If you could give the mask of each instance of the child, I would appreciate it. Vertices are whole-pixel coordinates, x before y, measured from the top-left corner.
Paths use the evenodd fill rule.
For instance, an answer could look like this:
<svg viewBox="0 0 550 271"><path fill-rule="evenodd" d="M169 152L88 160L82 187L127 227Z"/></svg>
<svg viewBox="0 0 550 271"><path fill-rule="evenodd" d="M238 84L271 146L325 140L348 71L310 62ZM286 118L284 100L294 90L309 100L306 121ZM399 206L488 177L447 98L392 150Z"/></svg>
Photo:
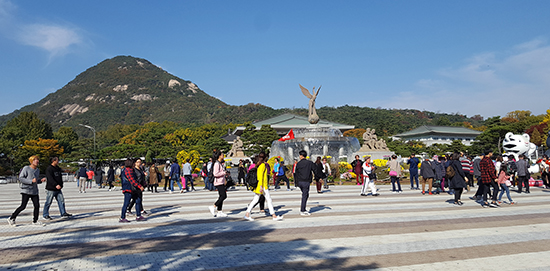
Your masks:
<svg viewBox="0 0 550 271"><path fill-rule="evenodd" d="M506 164L502 164L498 178L498 183L501 187L501 191L498 199L498 203L501 204L501 200L504 192L506 192L507 197L509 201L509 204L513 204L517 203L513 201L510 195L509 188L511 184L510 179L509 181L510 176L508 173L508 168Z"/></svg>

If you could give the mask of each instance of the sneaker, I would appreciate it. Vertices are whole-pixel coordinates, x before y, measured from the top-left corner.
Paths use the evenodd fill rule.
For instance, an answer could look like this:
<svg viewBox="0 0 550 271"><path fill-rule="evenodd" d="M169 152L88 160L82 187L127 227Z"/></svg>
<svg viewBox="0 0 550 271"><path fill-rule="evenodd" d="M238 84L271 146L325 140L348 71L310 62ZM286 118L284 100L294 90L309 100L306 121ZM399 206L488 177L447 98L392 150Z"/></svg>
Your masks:
<svg viewBox="0 0 550 271"><path fill-rule="evenodd" d="M47 225L45 224L44 223L40 221L37 221L32 223L33 226L37 226L42 227Z"/></svg>
<svg viewBox="0 0 550 271"><path fill-rule="evenodd" d="M110 189L108 189L108 191L113 191Z"/></svg>
<svg viewBox="0 0 550 271"><path fill-rule="evenodd" d="M273 217L273 221L282 221L283 220L283 216L275 216L277 217Z"/></svg>
<svg viewBox="0 0 550 271"><path fill-rule="evenodd" d="M184 191L182 190L180 190L180 193L184 193Z"/></svg>
<svg viewBox="0 0 550 271"><path fill-rule="evenodd" d="M399 194L403 193L401 192L403 191L398 191Z"/></svg>
<svg viewBox="0 0 550 271"><path fill-rule="evenodd" d="M433 195L433 193L431 192L429 192L429 195Z"/></svg>
<svg viewBox="0 0 550 271"><path fill-rule="evenodd" d="M311 214L310 213L306 211L307 212L300 212L300 215L303 216L310 216Z"/></svg>
<svg viewBox="0 0 550 271"><path fill-rule="evenodd" d="M379 196L381 194L377 193L375 194L371 195L373 196Z"/></svg>
<svg viewBox="0 0 550 271"><path fill-rule="evenodd" d="M14 219L12 219L8 218L7 221L10 226L15 227L16 225L16 223Z"/></svg>
<svg viewBox="0 0 550 271"><path fill-rule="evenodd" d="M456 206L460 206L461 205L457 202L454 202L455 207Z"/></svg>
<svg viewBox="0 0 550 271"><path fill-rule="evenodd" d="M67 213L66 213L61 216L63 217L71 217L74 215Z"/></svg>
<svg viewBox="0 0 550 271"><path fill-rule="evenodd" d="M222 211L218 211L217 215L215 216L220 217L227 217L227 214L223 213Z"/></svg>
<svg viewBox="0 0 550 271"><path fill-rule="evenodd" d="M170 190L169 189L169 194L172 194L174 192Z"/></svg>
<svg viewBox="0 0 550 271"><path fill-rule="evenodd" d="M210 206L208 207L211 214L215 217L216 217L215 208L214 206Z"/></svg>
<svg viewBox="0 0 550 271"><path fill-rule="evenodd" d="M44 219L45 220L52 220L54 219L49 216L45 216Z"/></svg>
<svg viewBox="0 0 550 271"><path fill-rule="evenodd" d="M142 214L143 214L147 215L148 213L144 210L143 209Z"/></svg>
<svg viewBox="0 0 550 271"><path fill-rule="evenodd" d="M496 208L501 206L499 204L495 202L491 202L490 205L490 207L493 207Z"/></svg>
<svg viewBox="0 0 550 271"><path fill-rule="evenodd" d="M517 202L513 201L508 204L512 205L517 204L515 203Z"/></svg>
<svg viewBox="0 0 550 271"><path fill-rule="evenodd" d="M148 219L144 218L146 217L140 216L136 218L136 221L145 221Z"/></svg>
<svg viewBox="0 0 550 271"><path fill-rule="evenodd" d="M396 191L392 191L393 194L396 194L398 192Z"/></svg>
<svg viewBox="0 0 550 271"><path fill-rule="evenodd" d="M463 202L462 201L458 201L458 203L461 207L463 204Z"/></svg>
<svg viewBox="0 0 550 271"><path fill-rule="evenodd" d="M291 191L291 189L287 189L287 191Z"/></svg>
<svg viewBox="0 0 550 271"><path fill-rule="evenodd" d="M246 220L250 221L254 221L254 219L249 216L244 215L246 216L242 217Z"/></svg>
<svg viewBox="0 0 550 271"><path fill-rule="evenodd" d="M119 221L119 223L129 223L130 221L125 218L120 218Z"/></svg>
<svg viewBox="0 0 550 271"><path fill-rule="evenodd" d="M502 201L497 201L497 202L500 206L502 203Z"/></svg>
<svg viewBox="0 0 550 271"><path fill-rule="evenodd" d="M365 194L361 194L361 196L368 196Z"/></svg>
<svg viewBox="0 0 550 271"><path fill-rule="evenodd" d="M421 195L425 195L425 192L424 191L420 192L423 194Z"/></svg>

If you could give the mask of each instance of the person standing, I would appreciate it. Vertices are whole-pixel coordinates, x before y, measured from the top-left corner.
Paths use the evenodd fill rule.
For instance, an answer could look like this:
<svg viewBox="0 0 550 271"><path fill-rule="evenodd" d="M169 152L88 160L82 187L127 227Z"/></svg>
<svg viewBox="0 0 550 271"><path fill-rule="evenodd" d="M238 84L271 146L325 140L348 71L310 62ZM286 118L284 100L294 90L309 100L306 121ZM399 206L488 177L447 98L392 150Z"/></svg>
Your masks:
<svg viewBox="0 0 550 271"><path fill-rule="evenodd" d="M433 180L435 177L435 165L427 158L422 162L420 171L422 179L422 195L425 195L426 191L425 188L426 182L428 185L429 190L427 191L429 195L432 195L432 186Z"/></svg>
<svg viewBox="0 0 550 271"><path fill-rule="evenodd" d="M312 181L314 171L316 167L314 163L306 158L308 153L304 150L300 150L299 155L300 161L296 164L295 173L295 180L298 184L298 186L301 190L302 193L300 215L304 216L308 216L312 215L306 210L307 201L309 196L310 185ZM358 158L358 156L355 157Z"/></svg>
<svg viewBox="0 0 550 271"><path fill-rule="evenodd" d="M391 161L390 159L387 163L390 171L390 177L392 185L392 189L393 193L402 193L402 191L400 183L400 179L402 176L401 170L401 166L399 164L397 159L397 155L393 154L391 157ZM397 184L397 190L396 187L396 182Z"/></svg>
<svg viewBox="0 0 550 271"><path fill-rule="evenodd" d="M418 170L418 166L419 162L418 158L416 158L414 152L406 163L409 164L410 180L411 186L411 190L418 190L419 188ZM414 181L416 181L416 187L414 187Z"/></svg>
<svg viewBox="0 0 550 271"><path fill-rule="evenodd" d="M505 191L508 199L508 203L512 205L515 204L510 195L510 190L509 192L508 184L511 184L509 180L510 176L508 173L508 168L506 164L501 164L500 173L499 171L498 178L498 183L501 189L501 191L498 197L498 204L501 204L502 197Z"/></svg>
<svg viewBox="0 0 550 271"><path fill-rule="evenodd" d="M44 205L43 214L44 219L49 220L53 220L49 215L49 210L54 197L58 203L59 211L62 217L71 217L72 215L66 212L64 198L63 194L61 190L63 188L62 171L58 165L59 161L58 157L50 158L51 163L46 170L46 200Z"/></svg>
<svg viewBox="0 0 550 271"><path fill-rule="evenodd" d="M254 198L248 206L244 218L249 221L255 220L249 216L252 209L260 199L260 195L264 195L266 201L271 215L274 221L279 221L283 219L283 216L276 216L268 188L269 186L269 181L267 172L267 168L265 164L266 156L265 152L261 152L258 156L257 169L257 177L258 183L254 191Z"/></svg>
<svg viewBox="0 0 550 271"><path fill-rule="evenodd" d="M241 159L240 159L238 167L238 184L240 185L244 185L245 183L244 181L246 173L246 167L245 162Z"/></svg>
<svg viewBox="0 0 550 271"><path fill-rule="evenodd" d="M38 220L40 206L39 203L39 195L38 184L46 181L46 178L39 179L40 170L38 169L39 163L39 156L34 155L29 158L30 165L23 167L19 175L19 177L21 192L22 197L21 204L12 214L7 220L10 226L16 226L16 219L19 214L25 209L28 203L29 199L32 201L34 209L33 212L33 225L40 226L44 226L46 225Z"/></svg>
<svg viewBox="0 0 550 271"><path fill-rule="evenodd" d="M461 195L464 189L467 185L465 179L465 175L462 169L462 165L459 160L460 158L460 154L456 152L451 155L448 167L452 167L455 173L454 176L450 177L449 182L449 189L454 189L454 204L458 206L462 206L463 204L461 200Z"/></svg>
<svg viewBox="0 0 550 271"><path fill-rule="evenodd" d="M360 185L362 180L361 175L363 170L362 169L363 162L359 159L360 157L361 156L357 155L356 154L355 159L351 164L353 171L356 175L356 179L357 185Z"/></svg>
<svg viewBox="0 0 550 271"><path fill-rule="evenodd" d="M530 193L529 180L529 175L528 168L529 166L527 161L525 155L521 154L517 157L519 158L517 162L516 163L518 179L517 184L518 182L517 188L518 186L518 193L522 193L522 186L526 187L525 188L525 193L529 194Z"/></svg>
<svg viewBox="0 0 550 271"><path fill-rule="evenodd" d="M142 191L133 191L134 194L137 194L137 197L133 197L128 207L128 213L131 214L131 210L135 203L136 205L136 216L140 217L142 213L147 214L143 207L143 195ZM141 159L137 159L134 164L134 168L133 168L136 181L140 184L140 186L144 188L148 186L146 180L146 175L143 170L142 167L142 163L143 163ZM139 203L138 202L137 204L138 200L139 198ZM139 204L139 208L138 207Z"/></svg>
<svg viewBox="0 0 550 271"><path fill-rule="evenodd" d="M324 187L325 189L329 189L328 181L328 177L332 175L331 169L330 166L327 161L327 158L324 157L322 160L323 173L324 177L323 179Z"/></svg>
<svg viewBox="0 0 550 271"><path fill-rule="evenodd" d="M477 201L481 199L484 188L481 181L481 172L480 163L484 155L480 155L475 157L472 161L473 167L473 176L477 181L477 188L478 186L476 193L470 198Z"/></svg>
<svg viewBox="0 0 550 271"><path fill-rule="evenodd" d="M316 159L315 165L314 178L316 184L317 192L318 193L322 193L322 187L323 183L322 181L324 178L323 166L321 161L321 157L318 156Z"/></svg>
<svg viewBox="0 0 550 271"><path fill-rule="evenodd" d="M196 191L194 187L192 176L192 167L190 163L190 159L188 158L185 163L182 167L182 174L184 175L186 187L186 191L189 192L190 190L189 186L191 186L191 190L194 191Z"/></svg>
<svg viewBox="0 0 550 271"><path fill-rule="evenodd" d="M459 160L461 162L462 170L464 173L467 186L467 190L468 192L470 191L470 187L473 187L473 184L472 177L470 173L470 167L472 166L472 162L468 159L467 155L463 154L462 154Z"/></svg>
<svg viewBox="0 0 550 271"><path fill-rule="evenodd" d="M173 193L174 189L174 182L176 182L180 189L180 193L183 193L183 190L180 181L180 167L178 163L177 162L173 162L170 169L170 193Z"/></svg>
<svg viewBox="0 0 550 271"><path fill-rule="evenodd" d="M77 175L79 180L79 193L85 193L87 180L87 172L85 166L85 164L81 164Z"/></svg>
<svg viewBox="0 0 550 271"><path fill-rule="evenodd" d="M206 167L207 167L207 171L206 173L207 175L206 180L207 187L209 191L213 191L214 190L213 181L214 180L210 180L210 173L212 169L213 161L212 157L210 157Z"/></svg>
<svg viewBox="0 0 550 271"><path fill-rule="evenodd" d="M166 191L168 186L168 184L170 180L170 167L171 169L170 161L166 161L163 172L164 174L164 191Z"/></svg>
<svg viewBox="0 0 550 271"><path fill-rule="evenodd" d="M87 188L92 188L92 186L94 178L94 171L92 167L90 166L86 172L87 176L87 180L86 184Z"/></svg>
<svg viewBox="0 0 550 271"><path fill-rule="evenodd" d="M497 179L496 172L493 162L491 159L492 154L493 154L492 150L486 150L484 158L480 161L481 177L481 181L484 187L483 194L483 207L493 207L495 208L500 206L496 203L497 198L497 194L499 190L498 186L496 182ZM490 193L490 189L491 185L493 188L493 193L491 198L492 202L489 204L486 196Z"/></svg>
<svg viewBox="0 0 550 271"><path fill-rule="evenodd" d="M212 166L213 174L214 181L213 182L214 187L218 190L219 197L213 206L209 206L209 210L214 217L227 217L227 214L223 213L222 208L223 210L223 201L227 198L226 183L226 171L224 165L223 166L224 160L223 152L215 150L213 157L215 160ZM217 214L215 211L217 208Z"/></svg>
<svg viewBox="0 0 550 271"><path fill-rule="evenodd" d="M99 189L103 188L103 176L104 172L100 164L98 164L96 165L96 169L94 172L94 177L96 184L97 185Z"/></svg>
<svg viewBox="0 0 550 271"><path fill-rule="evenodd" d="M112 164L110 164L107 173L107 182L109 186L109 190L107 191L111 191L112 190L114 186L113 184L115 181L115 172Z"/></svg>
<svg viewBox="0 0 550 271"><path fill-rule="evenodd" d="M363 172L363 183L361 192L361 196L367 196L367 187L369 187L371 191L371 195L374 196L378 196L377 189L374 183L374 178L372 178L374 173L374 167L371 163L371 158L372 157L368 156L365 161L362 167Z"/></svg>
<svg viewBox="0 0 550 271"><path fill-rule="evenodd" d="M539 165L541 169L541 178L543 182L545 188L550 188L550 177L549 179L550 173L549 175L550 162L547 155L545 154L542 159L541 159L537 162Z"/></svg>
<svg viewBox="0 0 550 271"><path fill-rule="evenodd" d="M149 185L152 193L158 193L157 189L160 179L159 177L161 176L155 164L154 163L150 165L149 170Z"/></svg>

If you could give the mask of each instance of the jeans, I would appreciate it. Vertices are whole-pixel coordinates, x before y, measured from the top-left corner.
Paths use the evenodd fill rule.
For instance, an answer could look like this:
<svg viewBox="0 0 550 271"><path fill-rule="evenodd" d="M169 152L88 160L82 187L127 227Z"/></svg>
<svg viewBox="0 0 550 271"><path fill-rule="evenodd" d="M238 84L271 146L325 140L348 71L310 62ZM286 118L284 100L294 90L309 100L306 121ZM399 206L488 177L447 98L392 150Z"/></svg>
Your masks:
<svg viewBox="0 0 550 271"><path fill-rule="evenodd" d="M307 202L309 196L310 184L311 183L307 182L300 181L299 183L298 181L298 186L301 190L302 194L301 203L301 207L300 211L302 212L306 212L306 208Z"/></svg>
<svg viewBox="0 0 550 271"><path fill-rule="evenodd" d="M411 171L410 176L411 189L415 189L414 182L415 179L416 181L416 189L420 188L419 187L419 185L418 172L412 172Z"/></svg>
<svg viewBox="0 0 550 271"><path fill-rule="evenodd" d="M192 177L192 175L184 175L186 184L186 191L189 191L189 186L191 186L191 189L195 191Z"/></svg>
<svg viewBox="0 0 550 271"><path fill-rule="evenodd" d="M124 219L126 218L126 212L131 200L134 199L135 199L136 203L136 215L139 215L141 212L141 198L139 198L137 194L128 193L124 193L124 202L122 208L121 214L121 218Z"/></svg>
<svg viewBox="0 0 550 271"><path fill-rule="evenodd" d="M501 201L502 197L505 191L506 193L506 195L510 203L513 202L513 201L510 195L509 187L504 183L502 183L501 185L500 183L501 191L499 195L498 200L499 201Z"/></svg>
<svg viewBox="0 0 550 271"><path fill-rule="evenodd" d="M19 213L26 209L26 207L30 198L31 199L33 203L34 210L33 211L33 222L35 222L38 220L39 210L39 196L37 195L22 194L22 199L21 204L14 212L10 217L11 220L15 220Z"/></svg>
<svg viewBox="0 0 550 271"><path fill-rule="evenodd" d="M171 179L170 182L170 191L174 192L174 183L175 181L178 185L180 190L182 190L182 188L181 184L179 180L180 180L180 178L179 174L174 174Z"/></svg>
<svg viewBox="0 0 550 271"><path fill-rule="evenodd" d="M54 191L46 190L46 200L44 204L43 215L43 217L48 217L49 215L49 210L54 197L55 198L58 204L60 215L64 215L66 213L63 193L60 191Z"/></svg>
<svg viewBox="0 0 550 271"><path fill-rule="evenodd" d="M402 191L400 183L400 179L396 176L391 176L392 190L397 192L398 191ZM395 184L397 183L398 189L396 190Z"/></svg>

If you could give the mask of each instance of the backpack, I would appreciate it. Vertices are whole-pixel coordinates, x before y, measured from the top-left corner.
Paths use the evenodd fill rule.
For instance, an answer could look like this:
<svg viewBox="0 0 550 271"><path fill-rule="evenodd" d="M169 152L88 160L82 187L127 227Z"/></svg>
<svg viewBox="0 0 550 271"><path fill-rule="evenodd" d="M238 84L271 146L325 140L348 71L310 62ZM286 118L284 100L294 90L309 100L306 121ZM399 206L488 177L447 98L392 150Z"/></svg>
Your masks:
<svg viewBox="0 0 550 271"><path fill-rule="evenodd" d="M278 176L284 176L285 174L285 168L284 170L285 166L283 165L279 165Z"/></svg>
<svg viewBox="0 0 550 271"><path fill-rule="evenodd" d="M220 162L217 161L212 163L210 171L208 171L207 176L210 183L213 183L214 181L214 177L213 173L214 171L214 167L217 165L215 164Z"/></svg>
<svg viewBox="0 0 550 271"><path fill-rule="evenodd" d="M257 167L253 167L255 168L250 169L246 176L245 181L247 185L250 190L254 190L257 186L258 185L257 172Z"/></svg>
<svg viewBox="0 0 550 271"><path fill-rule="evenodd" d="M451 165L448 166L446 170L446 179L450 179L454 177L456 173L455 169L454 168L451 163Z"/></svg>

